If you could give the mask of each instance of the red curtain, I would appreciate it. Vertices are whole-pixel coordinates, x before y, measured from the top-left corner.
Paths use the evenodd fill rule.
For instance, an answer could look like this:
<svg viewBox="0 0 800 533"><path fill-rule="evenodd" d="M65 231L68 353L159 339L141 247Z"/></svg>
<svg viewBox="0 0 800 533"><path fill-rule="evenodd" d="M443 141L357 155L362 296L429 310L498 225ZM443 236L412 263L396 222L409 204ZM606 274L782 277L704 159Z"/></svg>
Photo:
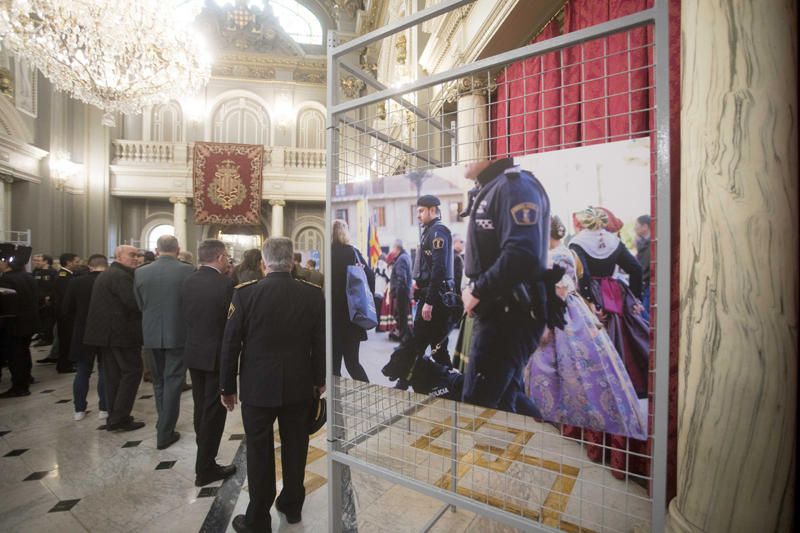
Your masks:
<svg viewBox="0 0 800 533"><path fill-rule="evenodd" d="M494 157L515 156L616 141L650 135L653 156L655 154L654 115L653 28L648 26L598 39L509 65L497 78L497 89L491 110L492 153ZM680 136L679 125L680 91L680 0L669 0L670 20L670 118L672 254L671 279L669 422L667 499L675 495L677 434L678 269ZM652 7L652 0L570 0L564 8L563 17L552 20L533 41L539 42ZM593 460L604 460L604 444L609 448L608 462L620 471L615 475L624 477L624 471L649 476L650 461L635 454L651 455L651 442L629 441L621 437L584 431L583 438L597 445L587 445L587 452ZM652 213L655 212L655 158L651 162ZM567 428L572 436L580 436L580 428ZM651 264L651 275L655 276L656 264ZM650 401L650 416L654 407Z"/></svg>

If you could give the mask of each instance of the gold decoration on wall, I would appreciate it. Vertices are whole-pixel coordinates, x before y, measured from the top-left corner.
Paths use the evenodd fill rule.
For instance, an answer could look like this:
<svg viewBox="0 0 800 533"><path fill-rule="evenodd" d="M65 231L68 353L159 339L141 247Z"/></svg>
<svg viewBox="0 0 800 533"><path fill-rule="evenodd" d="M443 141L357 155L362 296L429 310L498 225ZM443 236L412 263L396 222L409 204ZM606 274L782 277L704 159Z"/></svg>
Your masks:
<svg viewBox="0 0 800 533"><path fill-rule="evenodd" d="M386 104L385 100L377 103L376 108L376 117L381 120L385 120L387 115Z"/></svg>
<svg viewBox="0 0 800 533"><path fill-rule="evenodd" d="M397 52L396 59L396 63L403 65L406 63L407 53L407 39L405 35L401 34L397 39L395 44L396 52Z"/></svg>
<svg viewBox="0 0 800 533"><path fill-rule="evenodd" d="M348 76L341 79L340 85L343 93L347 98L354 98L358 96L365 87L365 83L363 81L352 76Z"/></svg>
<svg viewBox="0 0 800 533"><path fill-rule="evenodd" d="M0 68L0 94L2 94L9 97L13 97L13 77L9 69L5 68Z"/></svg>

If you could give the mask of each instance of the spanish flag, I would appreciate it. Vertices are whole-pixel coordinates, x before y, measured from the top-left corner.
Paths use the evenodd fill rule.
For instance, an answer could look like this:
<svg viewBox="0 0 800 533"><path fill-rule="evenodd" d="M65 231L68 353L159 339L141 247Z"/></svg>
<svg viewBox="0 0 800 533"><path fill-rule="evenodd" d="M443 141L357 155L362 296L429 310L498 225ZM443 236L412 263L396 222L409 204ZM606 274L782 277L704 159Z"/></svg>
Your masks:
<svg viewBox="0 0 800 533"><path fill-rule="evenodd" d="M368 243L367 247L368 251L368 258L370 267L374 269L381 253L380 245L378 239L377 230L374 217L371 217L368 226Z"/></svg>

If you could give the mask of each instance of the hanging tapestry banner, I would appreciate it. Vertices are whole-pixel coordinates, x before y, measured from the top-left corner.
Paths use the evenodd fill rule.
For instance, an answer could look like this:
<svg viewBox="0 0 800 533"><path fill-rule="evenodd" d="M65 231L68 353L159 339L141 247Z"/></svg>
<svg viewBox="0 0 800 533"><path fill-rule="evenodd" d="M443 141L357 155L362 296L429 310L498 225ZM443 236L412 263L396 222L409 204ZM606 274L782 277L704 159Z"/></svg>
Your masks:
<svg viewBox="0 0 800 533"><path fill-rule="evenodd" d="M260 145L255 145L203 142L197 142L194 147L193 158L194 218L195 224L251 225L259 223L260 217L264 148Z"/></svg>

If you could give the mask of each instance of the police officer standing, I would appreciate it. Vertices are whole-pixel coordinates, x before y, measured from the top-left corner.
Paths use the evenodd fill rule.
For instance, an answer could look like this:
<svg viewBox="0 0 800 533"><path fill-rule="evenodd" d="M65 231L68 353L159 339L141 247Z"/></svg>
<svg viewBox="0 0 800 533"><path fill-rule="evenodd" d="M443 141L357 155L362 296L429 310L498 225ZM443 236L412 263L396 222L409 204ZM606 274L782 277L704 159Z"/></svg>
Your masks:
<svg viewBox="0 0 800 533"><path fill-rule="evenodd" d="M485 161L467 166L466 177L477 181L478 190L471 207L468 227L465 272L470 281L462 294L464 311L475 318L463 390L463 401L492 408L538 417L540 412L524 392L523 369L536 347L546 324L563 327L563 305L546 296L553 291L555 270L546 270L550 214L549 198L539 181L530 173L514 165L512 159L502 159L492 163Z"/></svg>
<svg viewBox="0 0 800 533"><path fill-rule="evenodd" d="M36 254L32 258L32 264L34 268L33 275L37 285L39 297L39 315L41 327L38 340L33 346L38 347L52 345L54 338L53 331L55 324L56 317L55 298L55 279L57 275L57 271L52 267L53 259L50 255ZM57 359L45 361L55 363Z"/></svg>
<svg viewBox="0 0 800 533"><path fill-rule="evenodd" d="M431 356L438 363L450 368L452 364L447 348L447 336L450 330L452 309L457 304L454 300L453 252L451 231L441 222L440 200L434 195L422 195L417 202L417 217L423 229L414 265L413 276L417 286L415 297L417 308L413 325L413 336L410 342L416 358L422 357L429 345L431 349ZM406 382L402 378L398 383L398 388L406 388ZM453 300L445 302L445 294L453 295Z"/></svg>
<svg viewBox="0 0 800 533"><path fill-rule="evenodd" d="M65 253L60 256L60 267L55 282L56 306L58 345L58 357L56 361L56 368L58 373L70 373L75 371L73 364L70 359L70 352L73 324L73 318L64 307L65 295L70 282L75 275L81 261L79 255L72 253Z"/></svg>

